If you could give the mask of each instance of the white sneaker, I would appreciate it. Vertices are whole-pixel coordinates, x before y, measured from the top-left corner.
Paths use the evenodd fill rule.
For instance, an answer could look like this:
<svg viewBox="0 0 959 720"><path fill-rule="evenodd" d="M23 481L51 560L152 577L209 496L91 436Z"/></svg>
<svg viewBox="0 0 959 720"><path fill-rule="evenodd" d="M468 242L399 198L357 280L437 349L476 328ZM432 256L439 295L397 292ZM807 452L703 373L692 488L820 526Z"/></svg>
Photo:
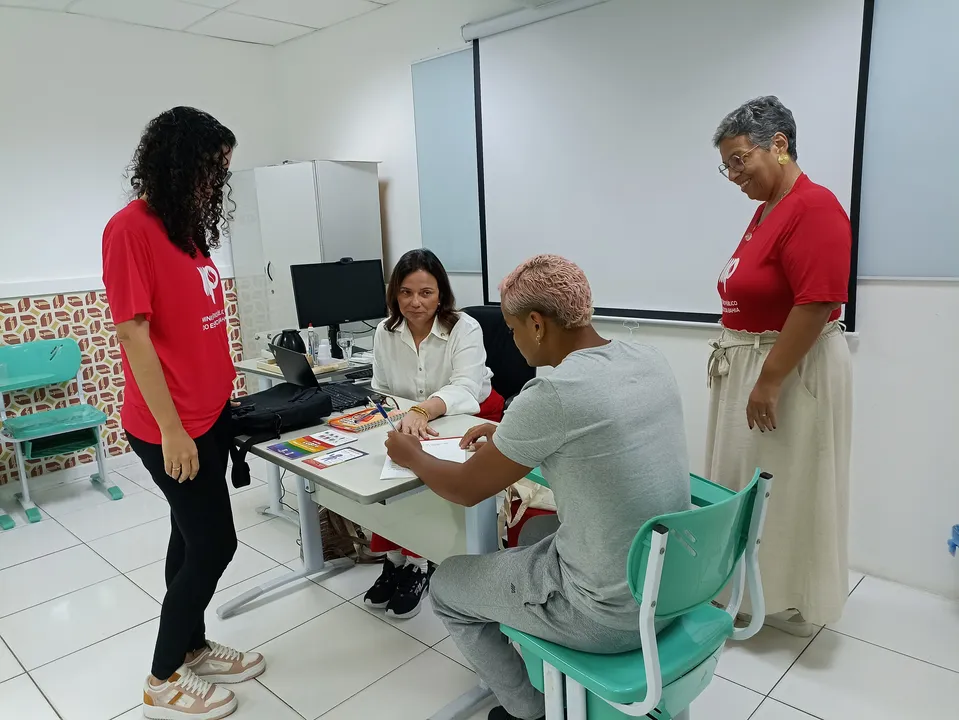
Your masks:
<svg viewBox="0 0 959 720"><path fill-rule="evenodd" d="M786 610L788 611L765 616L764 625L777 629L788 634L803 638L812 637L817 627L806 621L800 612L796 610Z"/></svg>
<svg viewBox="0 0 959 720"><path fill-rule="evenodd" d="M261 654L253 652L242 653L234 649L210 641L207 648L200 652L194 660L185 665L201 678L211 683L224 684L233 684L243 682L256 677L263 673L266 668L265 658Z"/></svg>
<svg viewBox="0 0 959 720"><path fill-rule="evenodd" d="M167 682L155 687L148 678L144 686L143 699L143 716L152 720L219 720L233 714L237 708L237 700L233 692L216 686L198 676L186 666L182 666Z"/></svg>

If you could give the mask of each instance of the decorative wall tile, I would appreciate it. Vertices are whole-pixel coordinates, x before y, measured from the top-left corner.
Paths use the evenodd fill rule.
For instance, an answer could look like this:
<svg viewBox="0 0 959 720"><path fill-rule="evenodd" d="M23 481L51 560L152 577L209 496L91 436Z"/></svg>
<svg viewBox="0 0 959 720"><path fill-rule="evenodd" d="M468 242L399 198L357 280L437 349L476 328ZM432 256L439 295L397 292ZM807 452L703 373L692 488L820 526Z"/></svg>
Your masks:
<svg viewBox="0 0 959 720"><path fill-rule="evenodd" d="M105 292L93 292L20 299L0 302L0 345L72 336L76 339L82 352L81 375L86 401L107 413L109 419L101 432L109 455L120 455L130 450L121 431L119 412L122 405L124 384L119 347ZM76 380L63 385L40 388L33 391L5 394L3 400L8 412L18 415L58 408L79 402ZM232 279L224 279L223 284L231 351L235 359L242 357L243 346L237 306L236 289ZM27 462L27 471L30 476L71 468L80 463L95 462L92 449L74 455ZM4 441L0 447L0 485L18 479L18 472L12 445ZM237 378L236 389L238 394L245 393L244 375Z"/></svg>
<svg viewBox="0 0 959 720"><path fill-rule="evenodd" d="M261 349L266 347L265 343L261 344L255 340L255 335L260 332L266 332L270 330L269 315L269 293L266 276L262 272L254 276L238 276L235 280L235 286L238 305L238 314L242 322L242 340L244 352L247 357L258 357Z"/></svg>

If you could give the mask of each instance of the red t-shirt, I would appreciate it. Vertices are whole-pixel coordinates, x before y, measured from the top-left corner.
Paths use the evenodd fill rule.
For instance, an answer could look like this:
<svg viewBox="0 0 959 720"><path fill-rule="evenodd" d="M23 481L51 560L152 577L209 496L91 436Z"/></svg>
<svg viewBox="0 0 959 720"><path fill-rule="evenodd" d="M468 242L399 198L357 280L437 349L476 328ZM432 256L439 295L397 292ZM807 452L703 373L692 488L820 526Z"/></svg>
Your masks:
<svg viewBox="0 0 959 720"><path fill-rule="evenodd" d="M143 200L135 200L115 215L106 226L103 236L103 278L114 324L120 324L143 314L150 324L150 336L183 427L195 439L210 430L229 401L236 375L230 353L223 293L218 272L212 260L199 254L193 259L170 241L163 224ZM121 420L124 429L139 440L155 444L161 443L160 430L139 389L125 353L121 349L125 388Z"/></svg>
<svg viewBox="0 0 959 720"><path fill-rule="evenodd" d="M797 179L792 189L760 225L756 226L765 205L758 208L738 248L722 272L718 286L723 308L722 323L726 329L749 332L781 331L793 306L815 303L845 303L848 299L852 241L850 221L836 197L827 189L814 183L804 174ZM841 310L837 309L830 320L840 319Z"/></svg>

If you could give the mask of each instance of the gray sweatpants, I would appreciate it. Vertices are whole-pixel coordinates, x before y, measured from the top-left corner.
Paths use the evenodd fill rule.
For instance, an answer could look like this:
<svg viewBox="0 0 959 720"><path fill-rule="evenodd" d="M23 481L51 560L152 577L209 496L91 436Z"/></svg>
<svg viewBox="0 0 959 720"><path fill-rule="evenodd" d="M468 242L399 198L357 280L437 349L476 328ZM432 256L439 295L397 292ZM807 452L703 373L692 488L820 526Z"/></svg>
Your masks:
<svg viewBox="0 0 959 720"><path fill-rule="evenodd" d="M500 623L563 646L591 653L620 653L641 647L637 619L636 631L615 630L600 624L573 606L563 595L558 560L551 535L530 546L484 555L461 556L448 559L436 571L431 581L430 592L435 614L442 619L456 645L509 713L524 720L537 720L545 715L544 697L529 681L523 661L500 630ZM532 540L526 530L545 526L531 518L524 530L521 542Z"/></svg>

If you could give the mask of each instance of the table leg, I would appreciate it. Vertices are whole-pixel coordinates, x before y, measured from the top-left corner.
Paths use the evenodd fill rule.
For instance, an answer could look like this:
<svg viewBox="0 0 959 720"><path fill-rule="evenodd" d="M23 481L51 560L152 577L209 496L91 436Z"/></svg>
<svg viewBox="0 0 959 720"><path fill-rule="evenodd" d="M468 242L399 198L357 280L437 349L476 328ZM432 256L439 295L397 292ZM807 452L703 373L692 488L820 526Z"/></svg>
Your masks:
<svg viewBox="0 0 959 720"><path fill-rule="evenodd" d="M496 498L493 497L465 510L466 538L467 554L486 554L498 551ZM482 682L465 693L433 715L429 720L465 720L472 717L492 697L492 693Z"/></svg>
<svg viewBox="0 0 959 720"><path fill-rule="evenodd" d="M497 532L497 499L493 497L465 509L466 541L466 548L467 554L487 554L495 552L499 549L499 541Z"/></svg>
<svg viewBox="0 0 959 720"><path fill-rule="evenodd" d="M90 479L93 485L104 492L111 500L115 501L123 498L123 491L115 485L111 479L106 464L106 454L104 450L102 439L98 438L98 442L95 448L98 470L98 472L92 475Z"/></svg>
<svg viewBox="0 0 959 720"><path fill-rule="evenodd" d="M266 479L270 495L270 501L269 505L258 507L257 512L262 515L283 519L295 525L299 523L295 514L285 509L282 503L283 487L279 467L272 463L268 463ZM274 382L270 377L258 376L259 391L264 391L273 387Z"/></svg>
<svg viewBox="0 0 959 720"><path fill-rule="evenodd" d="M229 601L217 609L217 614L222 620L236 614L244 606L267 593L303 579L323 579L352 568L354 563L351 559L345 558L323 562L323 545L318 506L313 500L310 482L296 475L300 533L303 550L303 567L297 571L256 587Z"/></svg>
<svg viewBox="0 0 959 720"><path fill-rule="evenodd" d="M17 499L25 512L28 522L33 523L39 522L42 518L40 511L33 502L30 495L29 484L29 478L26 469L22 446L20 443L14 443L15 453L21 485L21 492L16 495Z"/></svg>

